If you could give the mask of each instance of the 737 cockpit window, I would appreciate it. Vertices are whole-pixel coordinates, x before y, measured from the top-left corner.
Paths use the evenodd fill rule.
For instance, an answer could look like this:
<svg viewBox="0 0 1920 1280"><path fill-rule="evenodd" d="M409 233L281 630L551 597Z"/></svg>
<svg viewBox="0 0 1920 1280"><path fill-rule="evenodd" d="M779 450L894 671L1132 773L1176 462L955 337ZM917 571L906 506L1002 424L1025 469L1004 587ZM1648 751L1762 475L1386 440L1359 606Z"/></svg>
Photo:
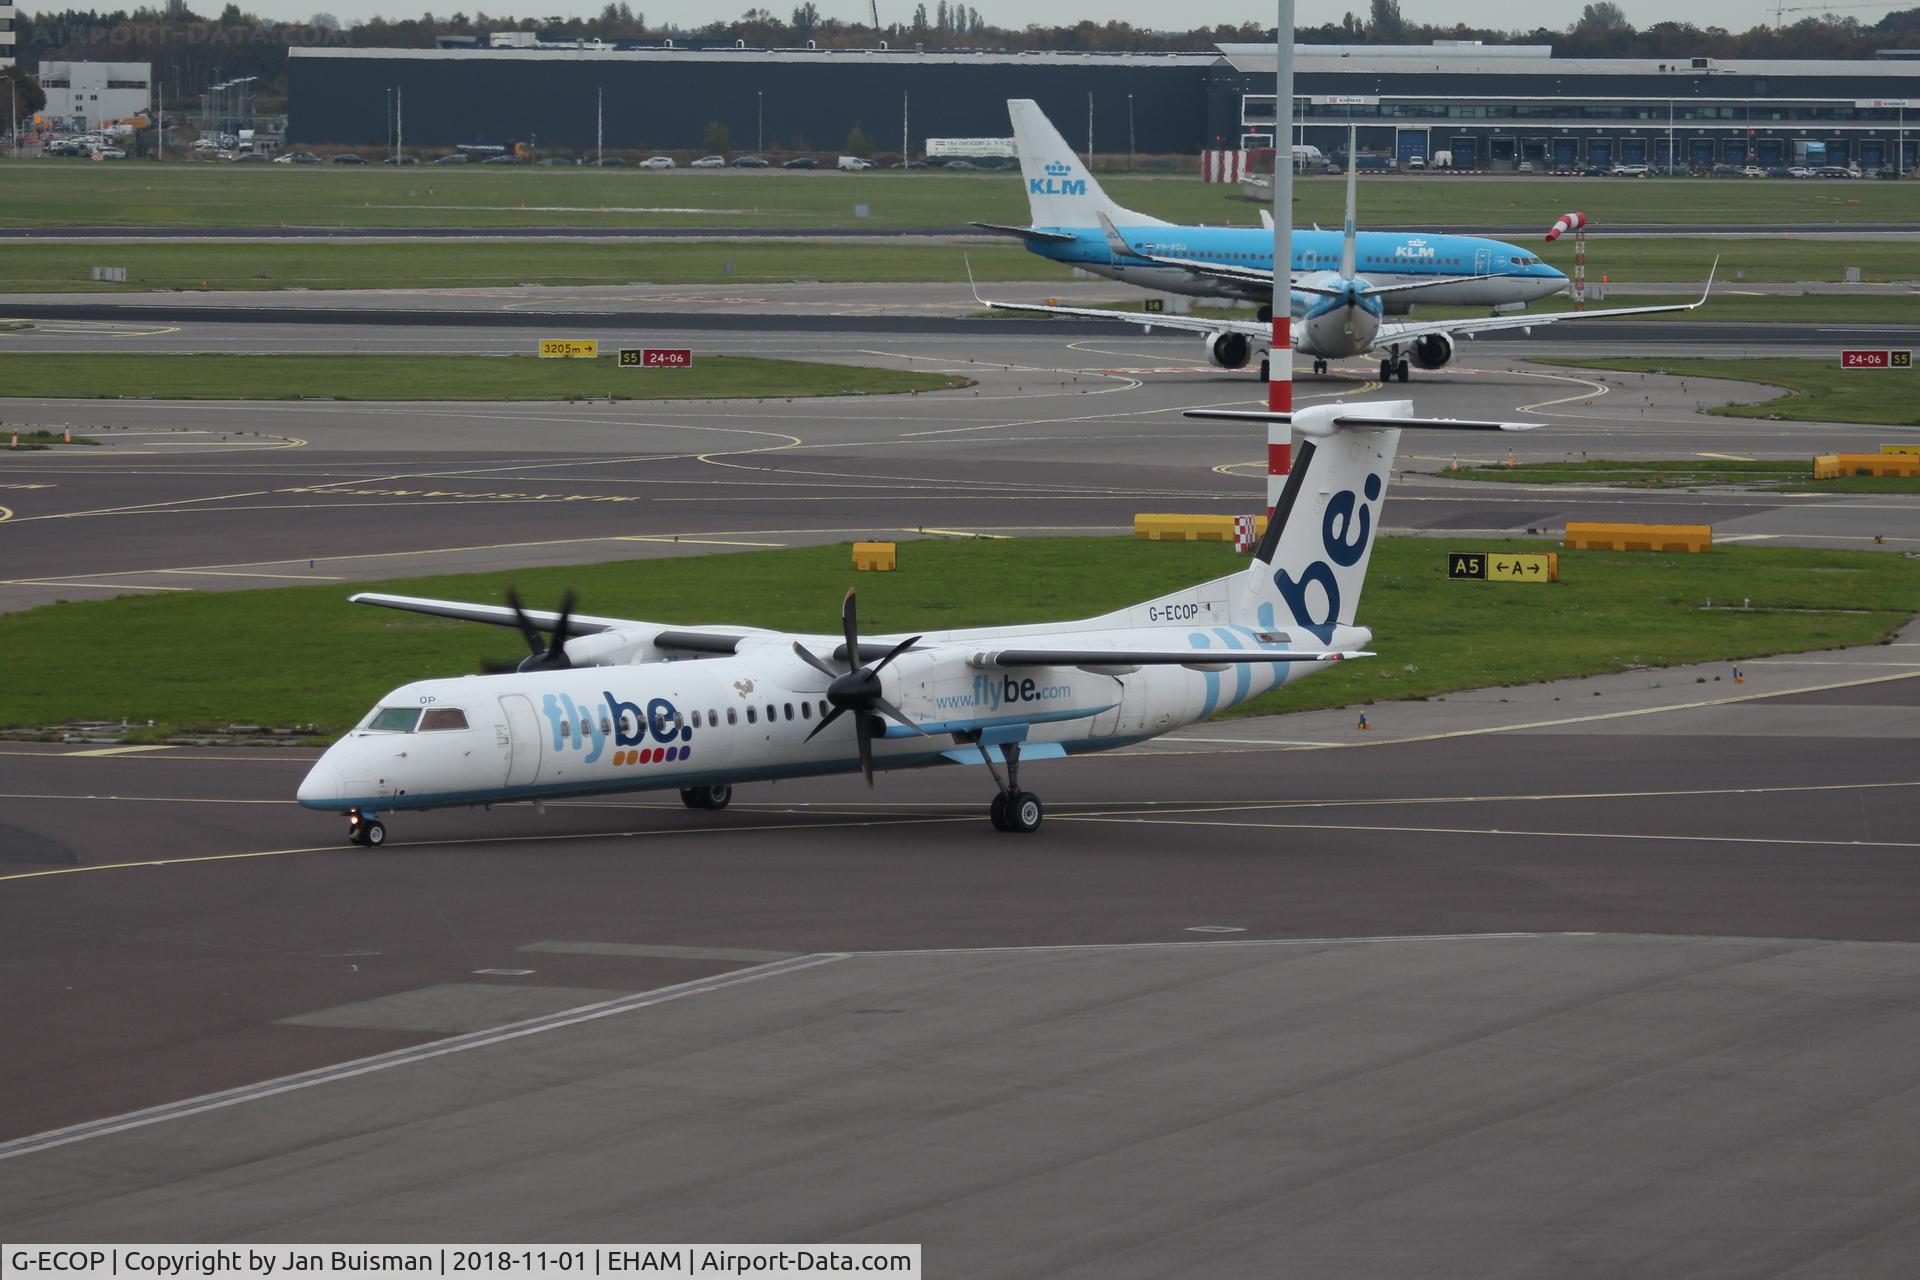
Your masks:
<svg viewBox="0 0 1920 1280"><path fill-rule="evenodd" d="M413 731L421 713L418 707L386 707L379 710L366 727L371 731L401 733L409 733Z"/></svg>
<svg viewBox="0 0 1920 1280"><path fill-rule="evenodd" d="M420 732L466 730L469 726L464 711L459 709L437 707L426 710L422 716L418 728Z"/></svg>

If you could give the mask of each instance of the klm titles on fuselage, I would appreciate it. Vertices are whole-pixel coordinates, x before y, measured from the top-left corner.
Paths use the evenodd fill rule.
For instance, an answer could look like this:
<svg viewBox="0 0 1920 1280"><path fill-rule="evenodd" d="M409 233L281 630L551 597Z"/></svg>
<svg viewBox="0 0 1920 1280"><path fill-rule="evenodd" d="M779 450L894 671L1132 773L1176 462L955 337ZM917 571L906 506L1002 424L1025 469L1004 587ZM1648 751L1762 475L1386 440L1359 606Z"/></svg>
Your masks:
<svg viewBox="0 0 1920 1280"><path fill-rule="evenodd" d="M1029 195L1066 196L1084 196L1087 192L1087 179L1072 179L1065 176L1072 172L1071 166L1058 162L1045 165L1046 178L1029 178Z"/></svg>

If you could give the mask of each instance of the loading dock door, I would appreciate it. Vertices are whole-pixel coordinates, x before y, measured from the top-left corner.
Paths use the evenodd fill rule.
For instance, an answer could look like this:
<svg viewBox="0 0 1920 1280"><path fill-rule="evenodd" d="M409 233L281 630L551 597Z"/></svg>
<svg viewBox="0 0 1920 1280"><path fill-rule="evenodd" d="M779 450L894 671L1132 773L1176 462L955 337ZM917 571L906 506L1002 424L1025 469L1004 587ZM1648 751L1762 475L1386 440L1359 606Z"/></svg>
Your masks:
<svg viewBox="0 0 1920 1280"><path fill-rule="evenodd" d="M1451 142L1454 169L1479 169L1484 167L1482 159L1484 153L1477 149L1482 143L1473 135L1453 135Z"/></svg>
<svg viewBox="0 0 1920 1280"><path fill-rule="evenodd" d="M1713 164L1713 139L1695 138L1688 141L1689 164L1696 170L1710 170Z"/></svg>
<svg viewBox="0 0 1920 1280"><path fill-rule="evenodd" d="M1566 170L1578 167L1578 140L1570 137L1555 137L1553 141L1553 167L1558 170Z"/></svg>
<svg viewBox="0 0 1920 1280"><path fill-rule="evenodd" d="M1646 139L1637 137L1621 139L1620 163L1630 165L1648 165Z"/></svg>
<svg viewBox="0 0 1920 1280"><path fill-rule="evenodd" d="M1522 139L1522 159L1533 162L1537 165L1543 165L1548 157L1549 140L1543 137L1535 137Z"/></svg>
<svg viewBox="0 0 1920 1280"><path fill-rule="evenodd" d="M1518 162L1518 139L1512 136L1497 136L1489 139L1489 168L1498 171L1511 171Z"/></svg>
<svg viewBox="0 0 1920 1280"><path fill-rule="evenodd" d="M1590 166L1609 167L1613 162L1613 138L1593 138L1588 141L1587 150L1587 161Z"/></svg>
<svg viewBox="0 0 1920 1280"><path fill-rule="evenodd" d="M1419 157L1424 164L1429 155L1429 135L1425 129L1402 129L1397 132L1396 145L1396 154L1401 168L1405 169L1412 158Z"/></svg>

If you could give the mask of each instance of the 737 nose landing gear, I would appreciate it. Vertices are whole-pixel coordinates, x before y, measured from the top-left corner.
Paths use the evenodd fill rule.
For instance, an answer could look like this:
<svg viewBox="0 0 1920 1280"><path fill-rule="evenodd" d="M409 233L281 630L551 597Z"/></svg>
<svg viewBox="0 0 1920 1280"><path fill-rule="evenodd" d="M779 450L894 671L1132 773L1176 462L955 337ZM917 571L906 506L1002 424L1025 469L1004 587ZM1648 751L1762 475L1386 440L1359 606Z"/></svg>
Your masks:
<svg viewBox="0 0 1920 1280"><path fill-rule="evenodd" d="M384 824L372 813L355 809L348 812L349 823L348 836L350 843L365 847L378 847L384 845L386 834Z"/></svg>
<svg viewBox="0 0 1920 1280"><path fill-rule="evenodd" d="M1019 743L1007 743L1002 747L1007 765L1007 775L1004 782L995 768L989 748L982 744L975 744L999 791L990 804L990 818L995 829L1006 832L1030 833L1038 829L1044 818L1044 807L1038 797L1030 792L1020 791L1018 783Z"/></svg>

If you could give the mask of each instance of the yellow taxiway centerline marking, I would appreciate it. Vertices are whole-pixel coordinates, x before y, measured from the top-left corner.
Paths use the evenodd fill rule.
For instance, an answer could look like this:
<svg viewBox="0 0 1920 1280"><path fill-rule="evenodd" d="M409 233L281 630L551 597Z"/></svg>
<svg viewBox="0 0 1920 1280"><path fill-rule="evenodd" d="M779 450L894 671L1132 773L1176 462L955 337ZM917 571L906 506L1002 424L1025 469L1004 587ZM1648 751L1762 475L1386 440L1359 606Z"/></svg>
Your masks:
<svg viewBox="0 0 1920 1280"><path fill-rule="evenodd" d="M1240 821L1166 818L1150 813L1129 812L1121 815L1055 814L1054 821L1078 821L1289 830L1340 831L1377 834L1438 834L1484 836L1516 836L1532 838L1577 839L1791 846L1920 849L1920 842L1835 839L1811 839L1753 836L1534 830L1479 827L1434 827L1357 824Z"/></svg>
<svg viewBox="0 0 1920 1280"><path fill-rule="evenodd" d="M170 745L157 744L153 745L122 745L103 748L61 753L53 753L67 758L84 757L109 757L172 750Z"/></svg>
<svg viewBox="0 0 1920 1280"><path fill-rule="evenodd" d="M978 813L916 817L883 816L870 819L819 823L766 824L754 827L693 827L673 830L623 831L509 835L387 843L383 849L420 849L513 843L557 842L596 839L628 839L682 835L741 835L765 831L816 830L964 823L972 825L981 822ZM0 883L107 871L239 861L300 854L364 852L342 841L326 845L142 860L49 869L0 875ZM288 803L283 801L239 801L230 803Z"/></svg>

